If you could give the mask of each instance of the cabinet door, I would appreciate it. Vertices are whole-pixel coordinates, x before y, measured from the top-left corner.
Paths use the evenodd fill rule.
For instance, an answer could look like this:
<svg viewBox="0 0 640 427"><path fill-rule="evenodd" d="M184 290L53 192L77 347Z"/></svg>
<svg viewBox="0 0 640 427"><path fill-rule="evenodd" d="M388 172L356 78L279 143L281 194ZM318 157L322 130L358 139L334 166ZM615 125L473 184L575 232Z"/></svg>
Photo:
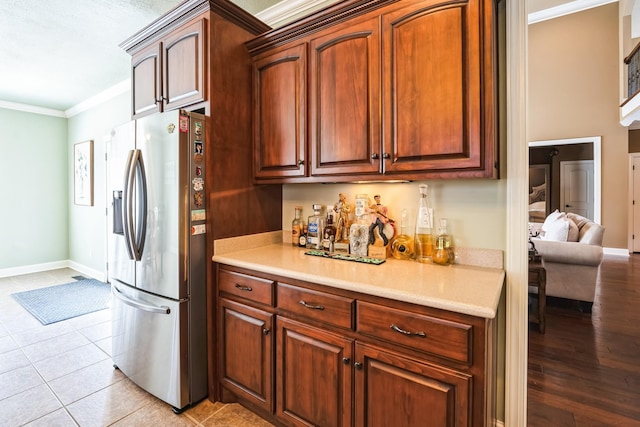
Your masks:
<svg viewBox="0 0 640 427"><path fill-rule="evenodd" d="M133 117L137 118L142 116L160 111L161 101L161 92L162 88L161 81L161 53L159 44L155 44L141 50L132 57L132 107Z"/></svg>
<svg viewBox="0 0 640 427"><path fill-rule="evenodd" d="M257 178L298 177L305 176L306 114L306 54L306 44L302 43L286 49L257 58L254 62L254 175Z"/></svg>
<svg viewBox="0 0 640 427"><path fill-rule="evenodd" d="M228 388L237 395L268 411L273 413L273 337L272 333L273 315L267 312L230 301L222 298L219 307L219 345L223 348L220 352L219 369L220 380L222 385Z"/></svg>
<svg viewBox="0 0 640 427"><path fill-rule="evenodd" d="M369 173L376 174L380 172L380 147L379 102L380 84L379 80L380 54L379 18L377 16L361 22L351 22L342 25L337 29L331 28L329 33L311 40L310 45L310 136L311 176L324 175L358 173Z"/></svg>
<svg viewBox="0 0 640 427"><path fill-rule="evenodd" d="M481 8L482 0L470 0L459 2L443 2L439 0L411 1L411 5L382 16L384 71L384 112L385 152L388 156L384 163L384 173L391 173L469 169L491 169L494 165L486 165L483 157L484 127L491 125L490 114L486 116L487 122L483 123L483 78L492 79L483 70L485 58L483 54L483 15Z"/></svg>
<svg viewBox="0 0 640 427"><path fill-rule="evenodd" d="M420 363L412 359L365 344L356 342L355 372L356 426L379 427L395 426L412 427L430 426L435 427L455 427L470 426L473 420L470 410L472 402L472 375L431 364Z"/></svg>
<svg viewBox="0 0 640 427"><path fill-rule="evenodd" d="M205 37L204 32L205 18L176 30L163 40L163 48L164 74L163 79L164 83L163 92L164 110L170 110L175 109L201 101L205 99L206 70L205 65Z"/></svg>
<svg viewBox="0 0 640 427"><path fill-rule="evenodd" d="M321 426L325 427L350 426L352 417L352 355L353 341L343 337L279 317L277 319L277 416L285 420L287 424L299 426Z"/></svg>

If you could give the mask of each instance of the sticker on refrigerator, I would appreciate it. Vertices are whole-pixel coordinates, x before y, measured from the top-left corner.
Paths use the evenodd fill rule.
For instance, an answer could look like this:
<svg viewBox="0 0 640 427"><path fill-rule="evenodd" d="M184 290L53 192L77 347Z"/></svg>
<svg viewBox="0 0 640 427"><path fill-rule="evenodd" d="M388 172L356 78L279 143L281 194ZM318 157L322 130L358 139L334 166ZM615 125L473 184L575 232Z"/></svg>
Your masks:
<svg viewBox="0 0 640 427"><path fill-rule="evenodd" d="M197 154L202 154L203 152L203 146L202 141L195 141L194 144L194 153Z"/></svg>
<svg viewBox="0 0 640 427"><path fill-rule="evenodd" d="M199 225L195 225L191 227L191 233L192 235L196 235L205 234L206 232L206 226L205 224L201 224Z"/></svg>
<svg viewBox="0 0 640 427"><path fill-rule="evenodd" d="M204 182L203 178L199 177L197 177L192 180L193 186L194 191L202 191L204 188Z"/></svg>
<svg viewBox="0 0 640 427"><path fill-rule="evenodd" d="M206 220L206 210L204 209L201 209L197 210L192 210L191 213L191 221L202 221Z"/></svg>
<svg viewBox="0 0 640 427"><path fill-rule="evenodd" d="M183 133L188 133L189 127L189 118L186 116L180 116L179 119L179 131Z"/></svg>
<svg viewBox="0 0 640 427"><path fill-rule="evenodd" d="M199 208L204 206L204 196L203 192L199 191L199 192L194 193L193 198L193 202L194 206Z"/></svg>

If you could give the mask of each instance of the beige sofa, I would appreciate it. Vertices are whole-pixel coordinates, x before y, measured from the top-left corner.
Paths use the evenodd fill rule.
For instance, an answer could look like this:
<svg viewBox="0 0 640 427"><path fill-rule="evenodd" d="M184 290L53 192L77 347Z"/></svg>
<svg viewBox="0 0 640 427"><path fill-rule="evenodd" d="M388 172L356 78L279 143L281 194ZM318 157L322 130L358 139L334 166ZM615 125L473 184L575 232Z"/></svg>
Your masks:
<svg viewBox="0 0 640 427"><path fill-rule="evenodd" d="M544 231L540 237L530 239L541 258L546 272L546 295L580 301L581 311L590 313L595 296L595 291L599 270L603 255L602 243L604 232L604 227L584 217L568 212L565 216L576 225L577 231L577 241L562 241L544 240ZM537 292L534 288L530 287L530 292Z"/></svg>

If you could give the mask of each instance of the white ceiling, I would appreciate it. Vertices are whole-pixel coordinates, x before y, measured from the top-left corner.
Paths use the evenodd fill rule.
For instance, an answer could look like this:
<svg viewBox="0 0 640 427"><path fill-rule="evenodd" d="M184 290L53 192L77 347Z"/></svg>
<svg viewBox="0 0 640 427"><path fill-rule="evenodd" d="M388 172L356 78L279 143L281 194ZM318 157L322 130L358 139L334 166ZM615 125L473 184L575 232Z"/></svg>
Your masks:
<svg viewBox="0 0 640 427"><path fill-rule="evenodd" d="M130 76L130 56L119 47L120 43L183 1L181 0L0 0L0 99L0 105L19 104L59 111L65 111L127 80ZM275 4L280 0L231 0L254 15ZM567 0L527 0L530 13L539 10L539 4L548 7ZM279 3L303 3L301 0L286 0ZM570 3L591 2L595 0L578 0Z"/></svg>
<svg viewBox="0 0 640 427"><path fill-rule="evenodd" d="M64 111L130 78L130 56L119 47L120 43L183 1L181 0L0 0L0 102L21 104L55 110ZM252 14L267 8L280 0L232 0Z"/></svg>

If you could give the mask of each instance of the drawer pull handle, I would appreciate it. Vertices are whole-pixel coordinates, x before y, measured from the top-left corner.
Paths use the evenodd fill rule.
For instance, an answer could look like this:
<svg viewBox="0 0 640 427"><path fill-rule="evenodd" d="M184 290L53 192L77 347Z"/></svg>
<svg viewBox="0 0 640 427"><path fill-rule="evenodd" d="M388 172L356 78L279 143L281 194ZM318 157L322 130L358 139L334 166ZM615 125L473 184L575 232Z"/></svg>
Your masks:
<svg viewBox="0 0 640 427"><path fill-rule="evenodd" d="M252 287L248 286L244 286L237 283L236 282L235 287L238 289L242 291L252 291Z"/></svg>
<svg viewBox="0 0 640 427"><path fill-rule="evenodd" d="M420 331L418 332L411 332L404 330L400 328L394 324L393 324L389 327L393 330L399 333L410 336L417 336L422 338L426 338L426 334L425 333Z"/></svg>
<svg viewBox="0 0 640 427"><path fill-rule="evenodd" d="M320 305L312 305L307 303L303 300L300 300L299 303L305 307L311 309L320 310L324 310L325 308L324 306Z"/></svg>

